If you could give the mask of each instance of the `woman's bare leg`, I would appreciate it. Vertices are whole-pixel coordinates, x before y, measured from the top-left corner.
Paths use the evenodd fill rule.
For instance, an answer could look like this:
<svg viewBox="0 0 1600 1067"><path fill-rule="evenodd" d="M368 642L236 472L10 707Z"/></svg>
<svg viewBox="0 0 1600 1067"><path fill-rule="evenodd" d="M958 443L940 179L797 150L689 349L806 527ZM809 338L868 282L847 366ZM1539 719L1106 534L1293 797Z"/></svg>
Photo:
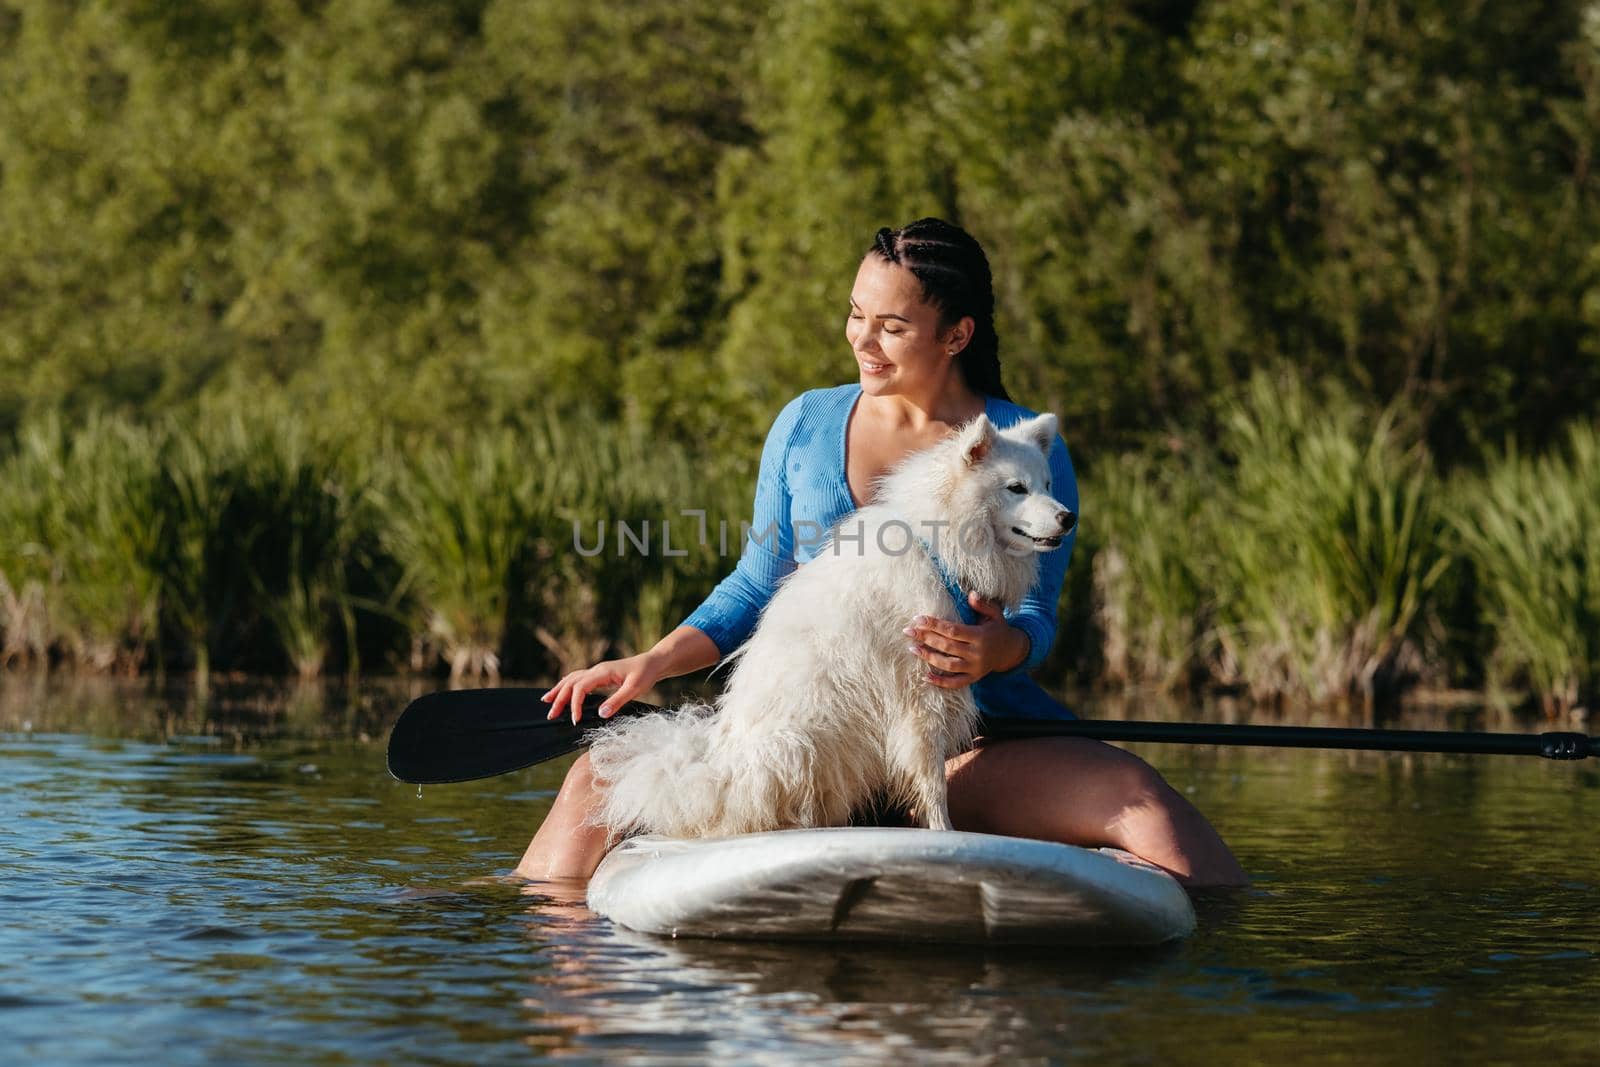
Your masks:
<svg viewBox="0 0 1600 1067"><path fill-rule="evenodd" d="M1161 866L1192 887L1248 885L1248 877L1207 820L1148 765L1134 755L1097 741L1078 738L1046 738L988 743L947 763L951 817L958 829L1058 841L1091 847L1116 846ZM555 801L516 869L520 876L539 881L589 878L609 848L608 833L587 821L597 795L587 753L572 764Z"/></svg>
<svg viewBox="0 0 1600 1067"><path fill-rule="evenodd" d="M1090 847L1114 846L1161 866L1192 887L1248 885L1248 878L1224 842L1197 809L1168 785L1154 769L1134 755L1101 742L1082 738L1044 738L988 743L947 762L951 818L958 829L1063 842Z"/></svg>
<svg viewBox="0 0 1600 1067"><path fill-rule="evenodd" d="M588 755L584 753L571 766L549 812L540 826L516 869L518 876L541 881L590 878L609 847L608 832L591 824L588 817L598 797Z"/></svg>

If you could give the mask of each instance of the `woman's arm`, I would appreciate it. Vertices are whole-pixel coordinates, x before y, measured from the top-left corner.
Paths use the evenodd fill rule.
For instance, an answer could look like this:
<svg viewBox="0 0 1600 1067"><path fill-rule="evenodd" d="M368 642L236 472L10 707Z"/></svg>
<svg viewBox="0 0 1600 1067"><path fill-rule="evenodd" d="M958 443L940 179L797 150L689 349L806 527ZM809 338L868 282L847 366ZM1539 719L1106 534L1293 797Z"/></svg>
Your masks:
<svg viewBox="0 0 1600 1067"><path fill-rule="evenodd" d="M569 713L574 723L581 720L584 700L591 691L614 686L616 690L599 708L601 718L608 718L625 703L647 692L660 680L690 673L713 665L721 659L721 652L706 634L694 627L680 626L659 641L648 651L631 657L605 661L565 676L540 698L550 704L549 720Z"/></svg>

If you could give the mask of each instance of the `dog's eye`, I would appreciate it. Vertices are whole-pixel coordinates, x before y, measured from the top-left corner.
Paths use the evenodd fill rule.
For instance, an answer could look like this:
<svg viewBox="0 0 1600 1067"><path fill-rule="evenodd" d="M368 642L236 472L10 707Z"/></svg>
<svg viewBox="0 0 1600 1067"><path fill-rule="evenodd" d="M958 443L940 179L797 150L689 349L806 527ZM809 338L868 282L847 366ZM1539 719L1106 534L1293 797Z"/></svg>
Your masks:
<svg viewBox="0 0 1600 1067"><path fill-rule="evenodd" d="M1006 487L1010 492L1018 494L1026 494L1028 490L1021 482L1012 482Z"/></svg>

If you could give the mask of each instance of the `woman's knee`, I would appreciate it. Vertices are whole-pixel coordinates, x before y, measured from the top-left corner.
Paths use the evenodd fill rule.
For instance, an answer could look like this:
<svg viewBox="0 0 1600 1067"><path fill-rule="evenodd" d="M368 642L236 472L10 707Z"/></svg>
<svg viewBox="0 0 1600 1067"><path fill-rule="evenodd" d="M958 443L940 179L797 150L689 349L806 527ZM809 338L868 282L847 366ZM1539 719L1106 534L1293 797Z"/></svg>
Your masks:
<svg viewBox="0 0 1600 1067"><path fill-rule="evenodd" d="M1128 797L1116 819L1108 826L1113 845L1161 865L1191 886L1243 886L1250 881L1214 828L1194 806L1151 767L1140 760L1141 767L1129 768Z"/></svg>
<svg viewBox="0 0 1600 1067"><path fill-rule="evenodd" d="M584 752L570 765L561 787L561 792L575 795L587 795L598 791L598 779L595 773L588 753Z"/></svg>
<svg viewBox="0 0 1600 1067"><path fill-rule="evenodd" d="M1248 881L1208 822L1154 767L1130 752L1098 742L1075 738L1053 738L988 745L950 765L951 809L958 826L988 832L1056 840L1071 844L1118 847L1159 864L1192 881L1205 884L1244 884Z"/></svg>
<svg viewBox="0 0 1600 1067"><path fill-rule="evenodd" d="M1154 767L1139 757L1121 750L1116 750L1121 758L1117 770L1121 788L1129 800L1130 806L1148 807L1166 805L1178 794Z"/></svg>
<svg viewBox="0 0 1600 1067"><path fill-rule="evenodd" d="M1102 785L1116 799L1117 823L1126 829L1136 829L1159 835L1171 831L1174 806L1184 802L1177 792L1153 766L1133 754L1115 749L1118 757L1108 763Z"/></svg>

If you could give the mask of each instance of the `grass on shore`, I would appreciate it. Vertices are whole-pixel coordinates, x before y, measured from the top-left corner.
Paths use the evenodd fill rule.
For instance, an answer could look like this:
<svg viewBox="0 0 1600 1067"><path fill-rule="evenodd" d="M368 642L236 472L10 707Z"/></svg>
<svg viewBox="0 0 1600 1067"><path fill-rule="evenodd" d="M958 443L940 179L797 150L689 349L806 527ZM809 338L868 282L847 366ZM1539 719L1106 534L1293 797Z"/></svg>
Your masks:
<svg viewBox="0 0 1600 1067"><path fill-rule="evenodd" d="M1196 454L1122 456L1104 464L1085 490L1085 527L1095 530L1092 565L1102 681L1170 686L1200 682L1247 690L1258 698L1380 699L1428 677L1424 632L1433 622L1431 595L1450 562L1436 479L1425 453L1408 442L1391 415L1367 412L1335 395L1319 395L1290 379L1261 375L1218 413L1225 432L1215 445Z"/></svg>
<svg viewBox="0 0 1600 1067"><path fill-rule="evenodd" d="M735 562L750 472L706 471L689 448L586 418L549 414L449 441L361 443L320 431L295 411L272 409L147 427L100 416L71 429L52 416L28 424L0 468L0 663L59 663L94 671L222 669L318 675L332 668L447 669L454 678L549 675L644 647L679 621ZM1372 701L1475 672L1455 660L1488 652L1483 676L1499 690L1531 693L1551 715L1595 703L1600 685L1600 429L1579 427L1561 452L1530 458L1509 447L1445 484L1399 418L1265 374L1218 411L1221 439L1206 446L1105 458L1083 486L1084 527L1055 668L1112 685L1220 686L1267 698ZM727 555L719 551L721 522L731 524Z"/></svg>
<svg viewBox="0 0 1600 1067"><path fill-rule="evenodd" d="M1492 689L1532 691L1550 716L1582 706L1593 710L1600 699L1600 427L1574 427L1564 451L1536 457L1525 456L1512 447L1480 477L1462 479L1453 487L1450 525L1457 537L1461 554L1476 578L1480 616L1492 639L1487 676Z"/></svg>
<svg viewBox="0 0 1600 1067"><path fill-rule="evenodd" d="M425 670L442 661L454 678L494 678L509 666L522 673L568 670L609 653L640 648L677 622L732 561L716 554L716 522L741 514L744 489L697 471L684 450L584 418L533 418L526 426L410 446L392 439L367 452L286 410L206 415L192 424L144 427L100 417L71 433L54 417L29 425L0 471L0 659L7 663L58 663L101 672L184 667L204 678L214 668L320 674L334 661L353 671L366 654L380 664ZM712 533L709 546L699 543L700 519L682 510L703 509ZM605 548L596 555L572 549L599 540Z"/></svg>

